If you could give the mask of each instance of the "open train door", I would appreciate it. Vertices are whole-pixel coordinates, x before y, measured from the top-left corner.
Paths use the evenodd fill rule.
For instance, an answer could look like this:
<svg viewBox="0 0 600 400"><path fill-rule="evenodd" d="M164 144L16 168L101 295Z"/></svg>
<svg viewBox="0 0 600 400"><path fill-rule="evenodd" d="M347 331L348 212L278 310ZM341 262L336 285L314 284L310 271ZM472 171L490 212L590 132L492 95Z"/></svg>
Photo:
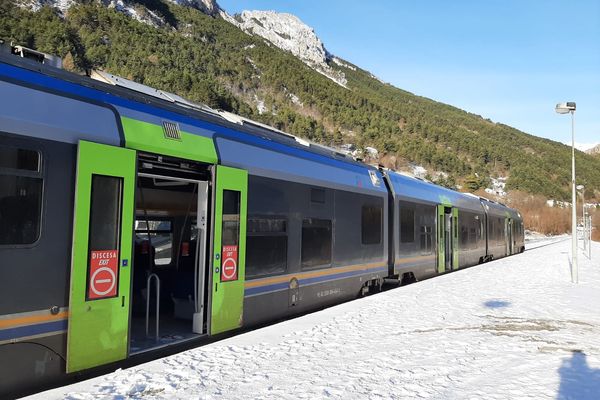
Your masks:
<svg viewBox="0 0 600 400"><path fill-rule="evenodd" d="M67 349L67 372L73 372L123 359L127 356L129 316L130 281L136 154L131 150L88 142L79 141L78 152L71 271L71 277Z"/></svg>
<svg viewBox="0 0 600 400"><path fill-rule="evenodd" d="M458 213L458 208L454 207L452 209L452 269L455 270L459 268L459 241L458 228L459 224Z"/></svg>
<svg viewBox="0 0 600 400"><path fill-rule="evenodd" d="M212 286L210 335L212 335L234 329L242 326L245 274L246 230L247 206L247 171L218 165L216 169L216 183L214 193L214 224L211 268L212 272L211 277Z"/></svg>

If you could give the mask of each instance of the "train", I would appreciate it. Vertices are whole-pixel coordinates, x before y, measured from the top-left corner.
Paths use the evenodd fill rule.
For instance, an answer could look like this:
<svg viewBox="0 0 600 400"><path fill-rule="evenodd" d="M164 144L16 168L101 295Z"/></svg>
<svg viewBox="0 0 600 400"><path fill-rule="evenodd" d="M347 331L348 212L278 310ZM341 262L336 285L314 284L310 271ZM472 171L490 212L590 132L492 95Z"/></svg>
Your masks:
<svg viewBox="0 0 600 400"><path fill-rule="evenodd" d="M150 357L182 343L195 343L326 307L380 290L386 279L404 285L525 251L523 221L518 211L484 198L451 190L375 165L370 165L337 150L305 140L243 117L192 102L179 96L97 70L81 75L60 69L60 59L24 47L0 43L0 375L0 398L41 390L63 379L144 356Z"/></svg>

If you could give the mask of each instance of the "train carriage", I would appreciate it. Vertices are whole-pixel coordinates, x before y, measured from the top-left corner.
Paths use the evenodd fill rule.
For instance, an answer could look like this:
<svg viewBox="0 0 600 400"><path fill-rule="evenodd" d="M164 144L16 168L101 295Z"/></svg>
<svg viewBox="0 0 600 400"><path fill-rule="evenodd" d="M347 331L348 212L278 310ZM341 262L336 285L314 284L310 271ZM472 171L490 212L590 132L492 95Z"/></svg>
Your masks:
<svg viewBox="0 0 600 400"><path fill-rule="evenodd" d="M418 179L406 176L393 171L386 171L385 177L391 189L394 202L393 209L393 246L395 253L390 256L394 267L391 273L401 279L419 280L482 262L486 256L485 249L484 223L485 213L478 197L453 191Z"/></svg>
<svg viewBox="0 0 600 400"><path fill-rule="evenodd" d="M318 309L381 288L384 279L419 280L489 259L488 248L500 252L501 237L486 238L497 228L490 216L505 215L505 255L522 249L522 221L516 211L469 196L356 161L350 157L239 116L198 105L173 94L151 88L102 72L93 72L90 77L72 74L45 64L52 59L41 53L0 46L0 283L0 396L35 390L64 377L188 341L198 343L216 335Z"/></svg>
<svg viewBox="0 0 600 400"><path fill-rule="evenodd" d="M487 256L488 260L501 258L524 251L524 242L523 238L524 234L522 228L523 224L522 219L519 213L501 204L484 199L481 200L486 212L487 242Z"/></svg>
<svg viewBox="0 0 600 400"><path fill-rule="evenodd" d="M64 374L92 368L182 340L195 339L321 307L355 297L365 285L381 283L387 274L387 194L380 171L340 154L226 113L219 113L168 94L104 73L96 73L96 81L15 57L6 57L0 65L0 89L5 100L0 112L2 162L1 287L0 358L11 361L1 364L2 392L38 385Z"/></svg>
<svg viewBox="0 0 600 400"><path fill-rule="evenodd" d="M487 255L488 259L496 259L519 253L524 251L524 236L523 221L519 212L504 205L486 199L482 199L482 203L486 211L487 241Z"/></svg>
<svg viewBox="0 0 600 400"><path fill-rule="evenodd" d="M254 143L248 143L239 137L216 136L216 144L223 164L246 169L248 173L248 189L246 279L244 303L244 323L251 324L263 322L356 297L363 285L380 284L387 275L387 225L387 192L380 172L376 168L355 162L340 154L330 157L309 153L303 148L259 147ZM299 143L295 138L287 138L290 142Z"/></svg>

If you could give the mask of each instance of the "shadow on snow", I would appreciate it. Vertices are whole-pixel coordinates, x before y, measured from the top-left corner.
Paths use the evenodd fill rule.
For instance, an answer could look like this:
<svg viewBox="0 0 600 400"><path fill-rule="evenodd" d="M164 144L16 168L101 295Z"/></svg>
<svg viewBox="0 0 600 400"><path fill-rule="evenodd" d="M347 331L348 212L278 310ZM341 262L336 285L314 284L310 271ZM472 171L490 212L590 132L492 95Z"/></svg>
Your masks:
<svg viewBox="0 0 600 400"><path fill-rule="evenodd" d="M510 302L502 300L490 300L483 303L485 307L490 308L501 308L508 307L510 306Z"/></svg>
<svg viewBox="0 0 600 400"><path fill-rule="evenodd" d="M586 400L595 400L600 398L600 369L591 369L587 363L586 356L584 352L577 350L573 350L571 358L563 360L562 364L558 371L560 375L560 384L557 399L565 400L569 399Z"/></svg>

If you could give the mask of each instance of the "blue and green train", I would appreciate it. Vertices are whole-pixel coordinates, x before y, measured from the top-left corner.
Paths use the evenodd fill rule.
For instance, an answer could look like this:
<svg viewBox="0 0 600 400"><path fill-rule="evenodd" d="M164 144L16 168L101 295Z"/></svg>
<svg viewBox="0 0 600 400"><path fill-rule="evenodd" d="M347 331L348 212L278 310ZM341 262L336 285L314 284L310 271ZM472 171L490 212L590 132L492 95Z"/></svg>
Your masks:
<svg viewBox="0 0 600 400"><path fill-rule="evenodd" d="M455 192L393 171L364 164L348 156L241 117L189 102L181 97L99 71L83 77L53 66L48 56L19 47L1 45L0 58L0 398L47 388L62 379L141 357L152 357L185 343L194 345L229 333L336 304L380 288L386 278L408 283L524 251L523 224L518 211L476 196Z"/></svg>

